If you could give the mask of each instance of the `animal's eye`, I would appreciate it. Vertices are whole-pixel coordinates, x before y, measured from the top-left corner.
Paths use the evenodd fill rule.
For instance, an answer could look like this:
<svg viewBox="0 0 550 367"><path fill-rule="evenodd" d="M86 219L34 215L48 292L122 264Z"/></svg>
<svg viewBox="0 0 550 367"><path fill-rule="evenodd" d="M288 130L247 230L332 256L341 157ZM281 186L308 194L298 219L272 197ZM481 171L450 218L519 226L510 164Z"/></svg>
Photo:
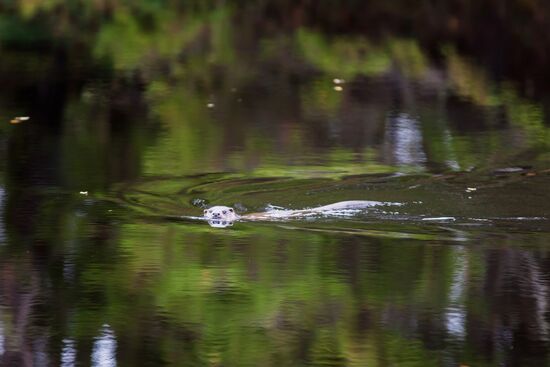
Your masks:
<svg viewBox="0 0 550 367"><path fill-rule="evenodd" d="M228 212L224 210L223 213L224 214L226 214Z"/></svg>
<svg viewBox="0 0 550 367"><path fill-rule="evenodd" d="M233 212L235 211L231 208L230 207L229 212Z"/></svg>
<svg viewBox="0 0 550 367"><path fill-rule="evenodd" d="M209 210L207 210L202 211L204 212L205 215L208 211Z"/></svg>

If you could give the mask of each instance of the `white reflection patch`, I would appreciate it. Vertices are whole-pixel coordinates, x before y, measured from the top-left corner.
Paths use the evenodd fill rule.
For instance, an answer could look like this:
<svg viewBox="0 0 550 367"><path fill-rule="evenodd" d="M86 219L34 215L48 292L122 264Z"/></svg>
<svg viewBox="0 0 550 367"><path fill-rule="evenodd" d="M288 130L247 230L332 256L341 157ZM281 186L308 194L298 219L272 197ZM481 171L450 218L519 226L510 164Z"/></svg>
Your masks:
<svg viewBox="0 0 550 367"><path fill-rule="evenodd" d="M455 270L453 276L453 280L449 295L449 301L451 305L447 309L445 317L447 330L450 334L457 338L464 339L466 331L465 328L466 314L462 299L466 288L468 264L464 248L460 247L457 247L453 249L455 261Z"/></svg>
<svg viewBox="0 0 550 367"><path fill-rule="evenodd" d="M449 333L454 336L458 338L463 339L465 335L465 321L466 317L465 313L463 309L458 307L456 308L448 309L446 315L446 326Z"/></svg>
<svg viewBox="0 0 550 367"><path fill-rule="evenodd" d="M116 339L114 334L109 325L103 325L102 332L101 336L96 338L94 344L92 354L92 366L97 367L117 367L116 358Z"/></svg>
<svg viewBox="0 0 550 367"><path fill-rule="evenodd" d="M63 347L61 355L61 367L74 367L76 362L76 352L75 343L73 340L69 339L63 339Z"/></svg>
<svg viewBox="0 0 550 367"><path fill-rule="evenodd" d="M406 114L401 114L390 118L386 128L386 144L389 144L395 160L399 165L409 165L424 166L427 159L423 149L423 139L418 121Z"/></svg>
<svg viewBox="0 0 550 367"><path fill-rule="evenodd" d="M0 320L0 356L4 354L5 350L5 344L4 329L3 324Z"/></svg>

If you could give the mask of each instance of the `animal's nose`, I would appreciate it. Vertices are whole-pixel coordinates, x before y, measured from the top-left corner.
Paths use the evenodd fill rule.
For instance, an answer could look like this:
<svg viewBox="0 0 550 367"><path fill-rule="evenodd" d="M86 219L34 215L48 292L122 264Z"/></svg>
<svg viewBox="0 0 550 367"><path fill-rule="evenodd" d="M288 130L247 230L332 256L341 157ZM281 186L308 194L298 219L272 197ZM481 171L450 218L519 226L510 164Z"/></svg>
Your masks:
<svg viewBox="0 0 550 367"><path fill-rule="evenodd" d="M219 213L214 213L213 216L213 218L220 218L221 217Z"/></svg>

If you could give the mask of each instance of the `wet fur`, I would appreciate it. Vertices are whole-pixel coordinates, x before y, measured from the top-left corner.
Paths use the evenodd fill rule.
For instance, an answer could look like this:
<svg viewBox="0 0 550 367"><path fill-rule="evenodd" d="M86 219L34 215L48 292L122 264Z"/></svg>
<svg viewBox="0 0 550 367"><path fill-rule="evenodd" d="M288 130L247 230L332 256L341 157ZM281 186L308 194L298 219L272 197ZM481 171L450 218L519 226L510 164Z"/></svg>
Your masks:
<svg viewBox="0 0 550 367"><path fill-rule="evenodd" d="M367 201L361 201L344 201L319 207L309 209L293 210L279 210L267 212L246 214L241 216L238 215L233 208L225 206L215 206L204 210L204 215L205 219L209 220L232 222L240 219L249 220L263 220L277 218L289 218L302 216L310 214L322 213L328 211L336 210L355 209L367 208L379 204L379 202Z"/></svg>

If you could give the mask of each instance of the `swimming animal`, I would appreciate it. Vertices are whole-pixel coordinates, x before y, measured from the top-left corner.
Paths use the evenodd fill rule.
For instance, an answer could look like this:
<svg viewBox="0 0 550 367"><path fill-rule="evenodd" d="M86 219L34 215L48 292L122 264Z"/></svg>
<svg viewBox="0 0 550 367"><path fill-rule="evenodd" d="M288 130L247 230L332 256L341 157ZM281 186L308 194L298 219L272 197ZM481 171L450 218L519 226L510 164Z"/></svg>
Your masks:
<svg viewBox="0 0 550 367"><path fill-rule="evenodd" d="M208 220L209 224L214 227L226 227L232 225L234 221L241 220L251 221L260 220L276 220L298 218L320 215L329 215L338 216L354 214L363 209L376 206L395 205L403 205L399 203L372 201L365 201L357 200L355 201L343 201L319 207L295 210L281 209L272 209L262 212L238 215L233 208L226 206L214 206L204 210L204 218Z"/></svg>
<svg viewBox="0 0 550 367"><path fill-rule="evenodd" d="M207 219L213 219L230 221L234 221L241 217L236 214L233 208L225 206L215 206L204 210L204 217Z"/></svg>

